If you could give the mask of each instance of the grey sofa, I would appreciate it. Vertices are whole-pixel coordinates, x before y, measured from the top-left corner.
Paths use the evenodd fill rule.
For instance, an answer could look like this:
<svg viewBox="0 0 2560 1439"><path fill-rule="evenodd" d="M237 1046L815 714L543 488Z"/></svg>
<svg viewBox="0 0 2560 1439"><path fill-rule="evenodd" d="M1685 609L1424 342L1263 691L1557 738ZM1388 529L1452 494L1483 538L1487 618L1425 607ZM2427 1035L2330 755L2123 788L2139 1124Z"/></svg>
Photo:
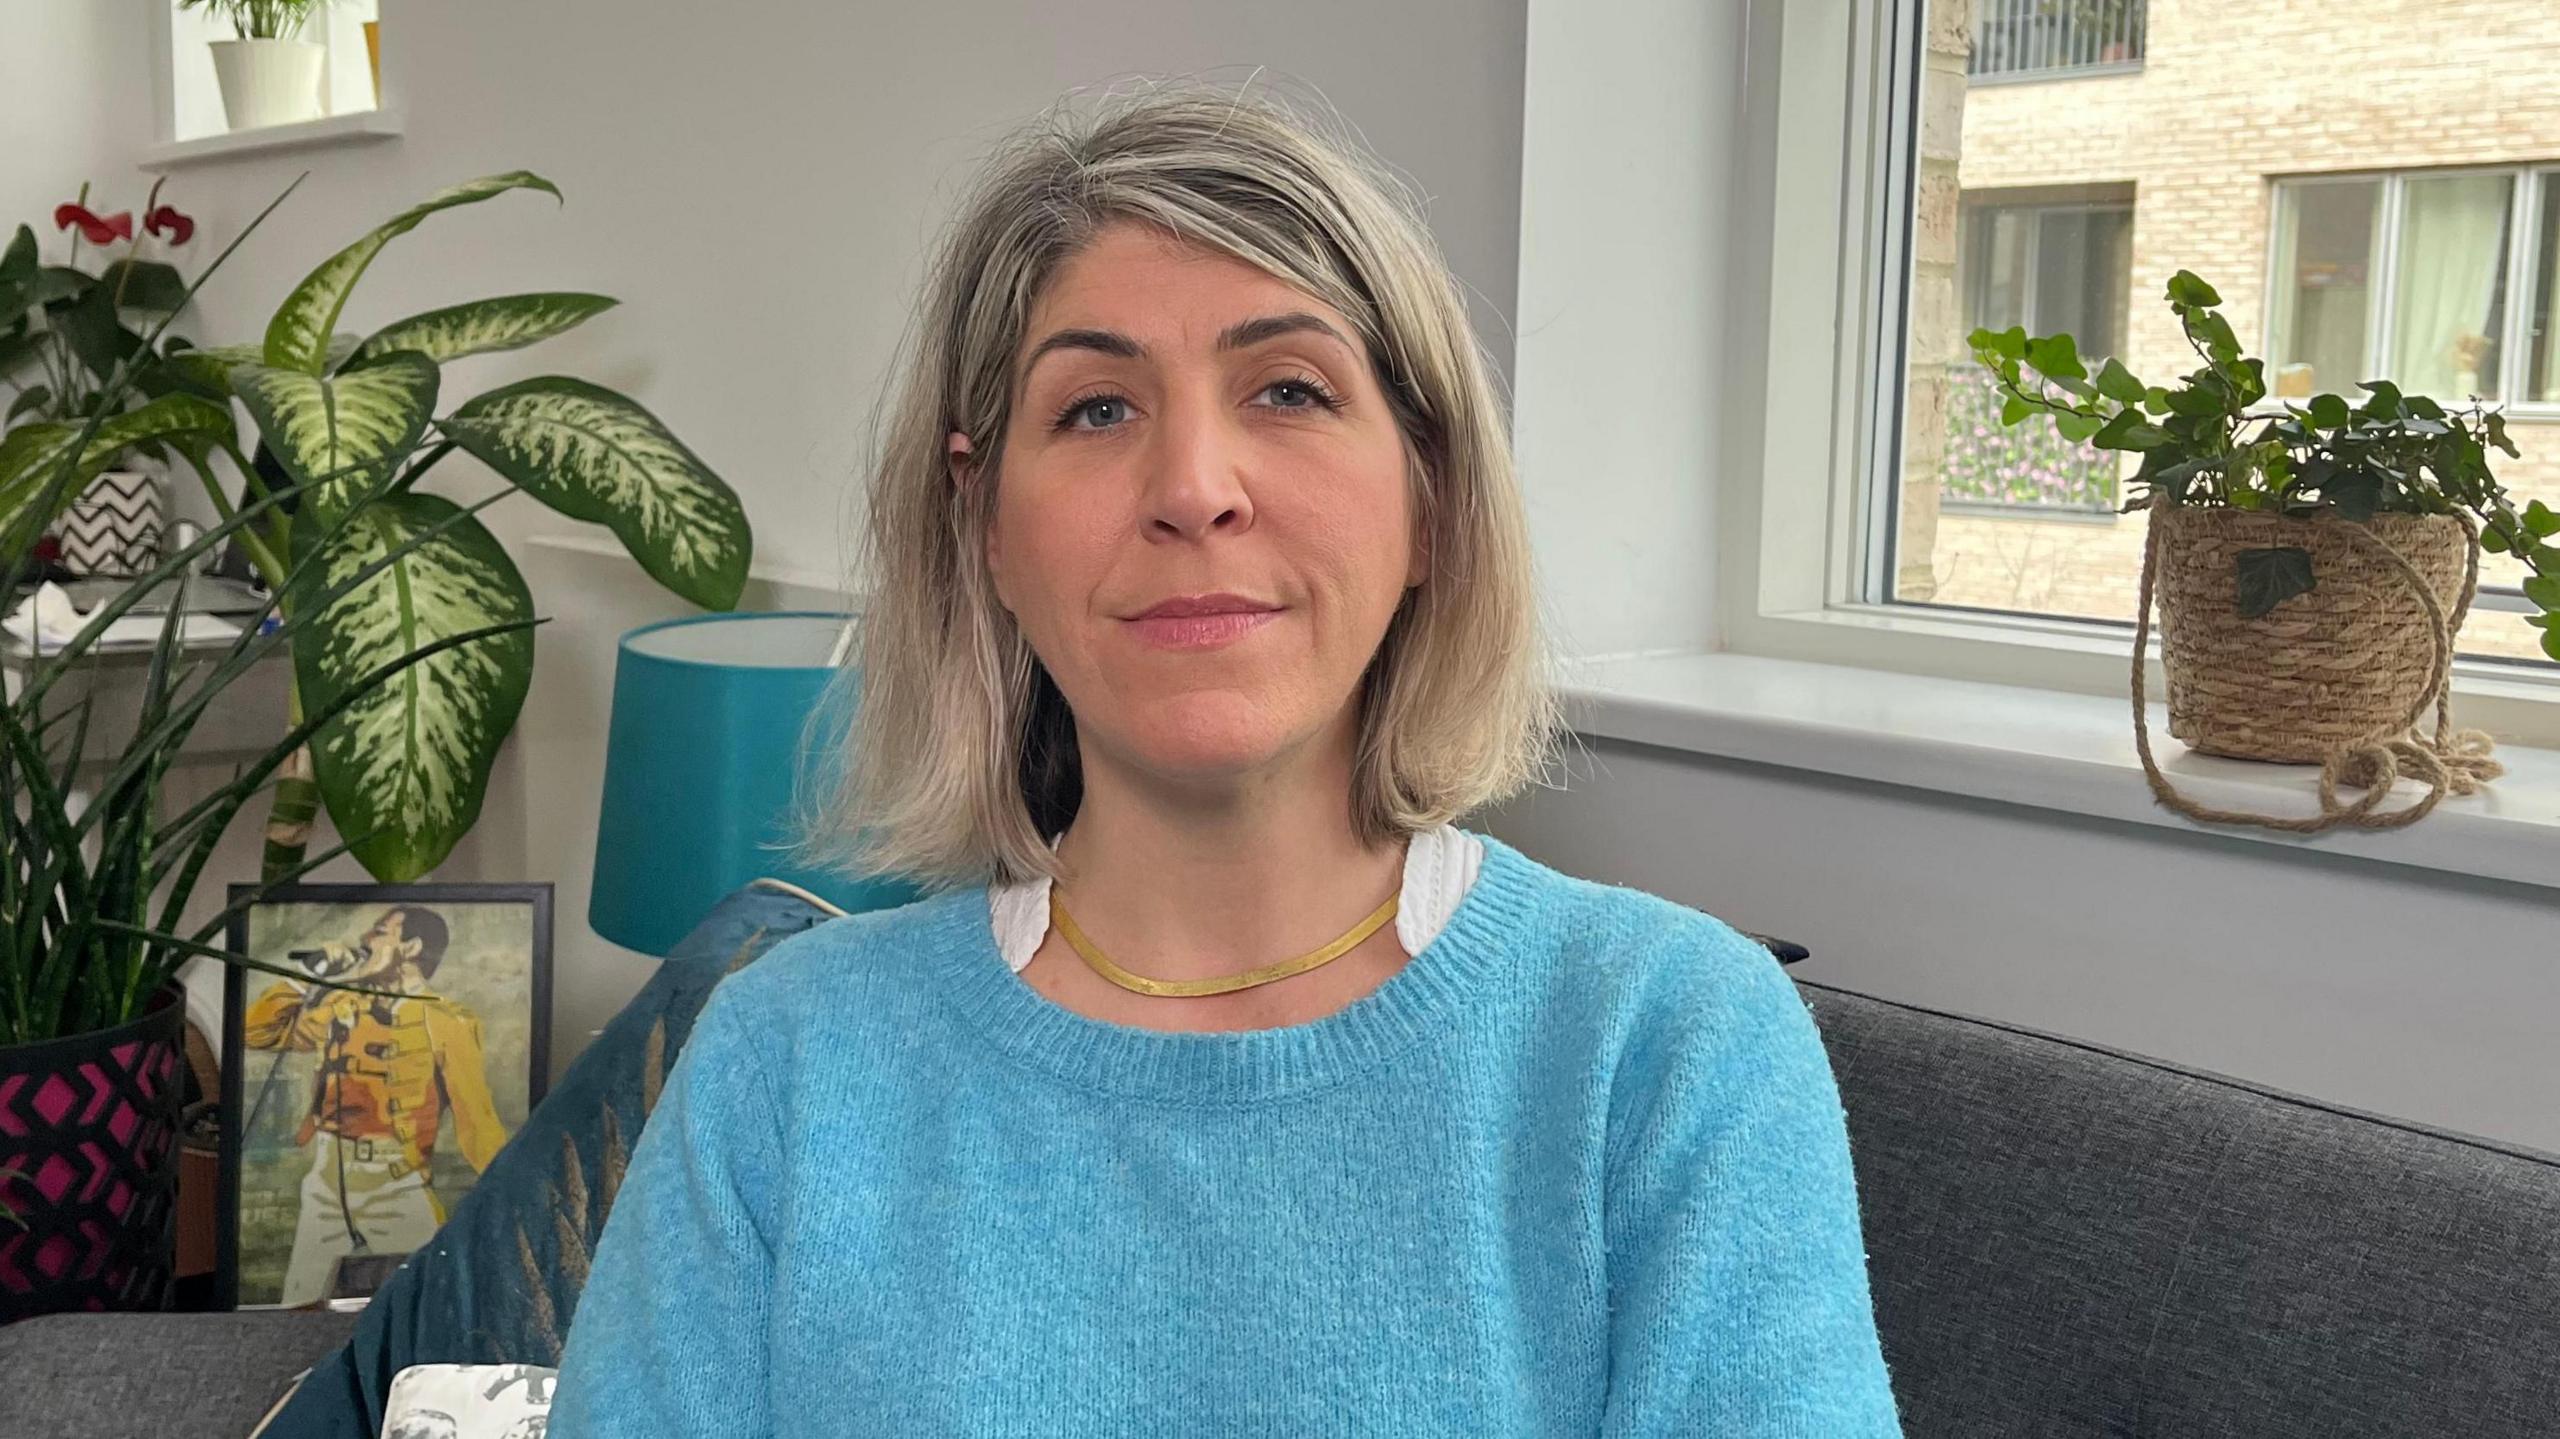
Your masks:
<svg viewBox="0 0 2560 1439"><path fill-rule="evenodd" d="M1917 1436L2243 1436L2253 1439L2560 1435L2560 1157L2391 1120L2048 1034L1891 1002L1799 980L1825 1038L1849 1116L1880 1328L1908 1433ZM0 1329L0 1434L16 1439L245 1434L290 1377L344 1338L352 1315L55 1316Z"/></svg>

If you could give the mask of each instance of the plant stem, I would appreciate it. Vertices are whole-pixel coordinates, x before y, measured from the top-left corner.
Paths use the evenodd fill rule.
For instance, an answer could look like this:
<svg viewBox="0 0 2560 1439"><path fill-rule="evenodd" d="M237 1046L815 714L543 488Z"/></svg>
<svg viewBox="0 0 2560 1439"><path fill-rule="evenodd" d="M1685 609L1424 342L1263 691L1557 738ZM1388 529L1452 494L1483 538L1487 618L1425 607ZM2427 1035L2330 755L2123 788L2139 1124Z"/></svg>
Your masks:
<svg viewBox="0 0 2560 1439"><path fill-rule="evenodd" d="M277 772L267 826L261 880L271 883L298 868L307 849L312 822L319 808L320 794L313 773L308 743L298 746ZM297 680L289 687L289 729L300 725L305 718Z"/></svg>

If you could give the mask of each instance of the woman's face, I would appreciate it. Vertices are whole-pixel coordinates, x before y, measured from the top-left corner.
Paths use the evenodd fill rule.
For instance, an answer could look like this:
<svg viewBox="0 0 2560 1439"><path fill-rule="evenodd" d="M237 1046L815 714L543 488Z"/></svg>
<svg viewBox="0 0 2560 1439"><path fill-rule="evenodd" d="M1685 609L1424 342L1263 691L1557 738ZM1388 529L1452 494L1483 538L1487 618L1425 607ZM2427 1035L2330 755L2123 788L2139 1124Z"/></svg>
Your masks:
<svg viewBox="0 0 2560 1439"><path fill-rule="evenodd" d="M1074 711L1083 753L1170 777L1212 777L1274 767L1328 733L1347 734L1356 687L1405 591L1428 572L1406 488L1404 443L1351 324L1339 312L1256 268L1132 223L1109 227L1057 274L1035 308L1017 364L996 509L986 551L999 594ZM1148 621L1140 616L1163 601L1220 594L1239 597L1262 613Z"/></svg>

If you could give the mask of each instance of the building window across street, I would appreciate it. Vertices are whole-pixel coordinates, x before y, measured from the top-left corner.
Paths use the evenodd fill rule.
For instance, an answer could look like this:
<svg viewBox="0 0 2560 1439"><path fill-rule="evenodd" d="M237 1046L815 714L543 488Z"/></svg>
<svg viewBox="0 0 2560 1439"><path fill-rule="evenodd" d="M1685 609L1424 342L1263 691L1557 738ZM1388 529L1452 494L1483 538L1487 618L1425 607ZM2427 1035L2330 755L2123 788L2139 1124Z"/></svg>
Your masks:
<svg viewBox="0 0 2560 1439"><path fill-rule="evenodd" d="M2456 0L2431 8L2427 44L2411 44L2402 11L2370 0L2257 13L2243 26L2211 0L1928 0L1902 8L1915 102L1891 122L1909 207L1908 253L1877 264L1906 264L1900 310L1877 327L1894 402L1873 405L1865 526L1871 601L2130 625L2142 560L2146 516L2119 512L2127 458L2059 438L2047 423L2001 428L1996 393L1965 343L1975 327L2073 333L2090 368L2111 355L2148 383L2168 384L2199 366L2163 296L2179 269L2205 277L2278 400L2331 392L2359 401L2369 379L2458 406L2474 400L2502 409L2521 459L2501 458L2497 477L2517 499L2560 505L2560 41L2547 6ZM2542 665L2536 631L2519 622L2521 565L2492 555L2460 647L2473 656Z"/></svg>

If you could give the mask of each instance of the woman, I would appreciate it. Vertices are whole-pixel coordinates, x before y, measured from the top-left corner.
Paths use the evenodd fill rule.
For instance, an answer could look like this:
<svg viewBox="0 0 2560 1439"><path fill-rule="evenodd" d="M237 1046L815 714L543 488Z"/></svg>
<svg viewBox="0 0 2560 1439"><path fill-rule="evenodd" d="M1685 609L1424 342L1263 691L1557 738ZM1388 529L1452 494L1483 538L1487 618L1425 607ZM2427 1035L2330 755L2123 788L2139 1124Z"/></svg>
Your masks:
<svg viewBox="0 0 2560 1439"><path fill-rule="evenodd" d="M872 490L859 714L830 821L859 863L936 882L924 901L819 925L726 980L704 1008L635 1151L567 1341L553 1436L888 1434L1897 1435L1871 1306L1843 1115L1819 1035L1771 956L1719 922L1660 897L1565 876L1452 819L1533 781L1560 737L1502 411L1456 287L1409 199L1352 147L1275 106L1166 88L1032 130L996 157L947 238Z"/></svg>

